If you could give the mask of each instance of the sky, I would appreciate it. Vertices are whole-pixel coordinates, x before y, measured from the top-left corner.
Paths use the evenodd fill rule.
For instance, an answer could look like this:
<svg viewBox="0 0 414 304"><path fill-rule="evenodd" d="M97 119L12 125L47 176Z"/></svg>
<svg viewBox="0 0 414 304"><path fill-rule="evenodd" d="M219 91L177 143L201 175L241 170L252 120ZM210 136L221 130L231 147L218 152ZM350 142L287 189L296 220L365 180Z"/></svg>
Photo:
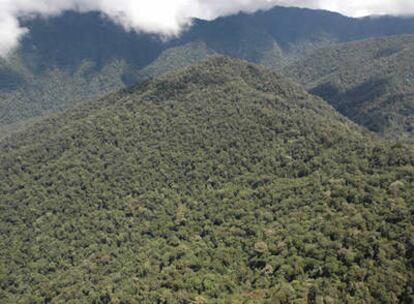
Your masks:
<svg viewBox="0 0 414 304"><path fill-rule="evenodd" d="M99 11L104 15L125 27L124 29L156 33L166 36L178 35L182 30L190 25L193 18L210 19L242 11L251 12L261 9L266 9L276 5L293 6L324 9L339 12L345 15L356 17L369 15L388 14L396 15L405 14L414 14L414 0L274 0L0 0L0 56L4 57L17 47L20 39L25 35L31 34L19 24L19 18L30 18L38 16L46 17L58 15L64 11L73 10L82 12L93 11Z"/></svg>

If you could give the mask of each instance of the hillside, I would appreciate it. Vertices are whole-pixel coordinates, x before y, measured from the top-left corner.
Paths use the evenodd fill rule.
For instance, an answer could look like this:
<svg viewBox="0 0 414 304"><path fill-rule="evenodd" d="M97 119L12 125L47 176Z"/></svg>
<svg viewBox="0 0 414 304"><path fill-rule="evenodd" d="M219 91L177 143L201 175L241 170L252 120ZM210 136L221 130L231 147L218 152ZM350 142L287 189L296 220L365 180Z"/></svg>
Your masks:
<svg viewBox="0 0 414 304"><path fill-rule="evenodd" d="M132 85L150 78L153 78L175 70L181 69L208 59L209 58L218 55L217 53L207 47L205 42L191 42L182 46L172 47L162 52L159 57L144 68L140 70L135 70L127 71L124 79L126 84Z"/></svg>
<svg viewBox="0 0 414 304"><path fill-rule="evenodd" d="M356 19L325 11L293 8L276 7L267 11L263 11L252 14L238 14L209 21L195 20L193 26L179 37L172 38L166 41L157 36L124 30L118 25L95 12L87 13L66 12L62 15L46 19L40 18L20 20L23 26L30 29L30 34L23 37L20 47L12 58L5 62L0 62L0 128L11 130L29 120L36 119L47 113L63 110L82 100L98 97L129 85L133 82L176 68L187 66L212 53L223 54L261 64L277 70L318 48L335 43L358 39L407 33L414 33L414 18L403 18L389 17Z"/></svg>
<svg viewBox="0 0 414 304"><path fill-rule="evenodd" d="M331 103L336 109L356 122L367 127L371 130L388 136L413 139L414 127L414 36L409 35L380 38L347 43L321 49L286 69L286 73L302 83L313 93L319 95Z"/></svg>
<svg viewBox="0 0 414 304"><path fill-rule="evenodd" d="M5 64L4 74L9 74L4 78L9 80L2 82L3 89L0 89L0 127L9 127L20 122L28 121L41 116L47 113L59 111L73 105L82 100L89 99L94 99L124 87L124 83L122 78L125 68L125 62L119 61L108 62L99 72L94 72L94 63L85 61L72 72L58 68L54 68L43 72L39 74L33 73L27 69L19 71L15 66L8 63ZM19 85L10 82L19 80ZM15 74L15 78L9 76Z"/></svg>
<svg viewBox="0 0 414 304"><path fill-rule="evenodd" d="M413 299L414 268L413 179L414 151L405 145L391 145L373 137L335 112L329 105L288 80L252 64L219 57L108 96L99 101L85 103L76 109L52 116L28 129L0 142L0 303L346 303L411 303Z"/></svg>

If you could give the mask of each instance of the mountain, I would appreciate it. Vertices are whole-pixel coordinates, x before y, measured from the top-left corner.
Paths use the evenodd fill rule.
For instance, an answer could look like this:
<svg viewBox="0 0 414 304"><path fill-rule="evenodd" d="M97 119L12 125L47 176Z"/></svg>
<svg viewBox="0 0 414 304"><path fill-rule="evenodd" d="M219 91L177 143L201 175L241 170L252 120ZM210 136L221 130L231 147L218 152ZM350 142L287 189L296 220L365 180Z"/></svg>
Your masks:
<svg viewBox="0 0 414 304"><path fill-rule="evenodd" d="M285 73L302 83L313 93L322 97L334 106L338 111L371 130L387 136L414 139L414 35L409 35L365 40L336 45L318 50L300 61L288 67Z"/></svg>
<svg viewBox="0 0 414 304"><path fill-rule="evenodd" d="M414 18L385 17L356 19L325 11L294 8L276 7L272 9L251 14L239 14L220 18L211 21L195 20L193 26L179 37L165 41L157 36L143 33L127 32L123 28L97 13L82 13L68 12L53 18L36 18L29 20L21 20L22 25L28 28L30 33L22 39L21 46L10 59L0 61L0 128L16 129L19 124L35 119L47 113L60 111L69 107L80 101L100 97L135 82L164 71L189 65L213 53L222 54L263 64L273 69L278 70L316 49L339 42L365 38L410 33L414 33ZM177 62L170 58L179 58Z"/></svg>
<svg viewBox="0 0 414 304"><path fill-rule="evenodd" d="M67 112L53 115L0 142L0 302L5 303L343 303L411 303L413 299L414 268L413 181L414 152L412 147L400 144L395 145L375 137L339 114L323 100L308 93L298 85L257 65L221 57L214 57L200 64L179 70L92 102L85 102Z"/></svg>

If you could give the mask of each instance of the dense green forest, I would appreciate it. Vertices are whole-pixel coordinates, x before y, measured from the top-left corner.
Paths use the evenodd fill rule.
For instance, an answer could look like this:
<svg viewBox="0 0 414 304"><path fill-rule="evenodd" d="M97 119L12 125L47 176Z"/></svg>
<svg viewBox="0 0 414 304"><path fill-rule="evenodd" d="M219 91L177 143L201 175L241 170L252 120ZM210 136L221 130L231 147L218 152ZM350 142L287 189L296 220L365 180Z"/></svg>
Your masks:
<svg viewBox="0 0 414 304"><path fill-rule="evenodd" d="M413 140L414 128L414 35L405 35L365 40L337 45L320 49L296 63L286 68L285 73L304 84L313 93L322 97L334 106L339 111L356 122L378 133L393 137L399 137L403 139Z"/></svg>
<svg viewBox="0 0 414 304"><path fill-rule="evenodd" d="M414 151L412 146L393 143L377 138L342 116L324 101L308 93L298 85L258 66L221 57L216 57L203 63L144 82L130 89L112 94L98 101L86 102L75 109L54 115L0 142L0 303L310 303L414 303Z"/></svg>

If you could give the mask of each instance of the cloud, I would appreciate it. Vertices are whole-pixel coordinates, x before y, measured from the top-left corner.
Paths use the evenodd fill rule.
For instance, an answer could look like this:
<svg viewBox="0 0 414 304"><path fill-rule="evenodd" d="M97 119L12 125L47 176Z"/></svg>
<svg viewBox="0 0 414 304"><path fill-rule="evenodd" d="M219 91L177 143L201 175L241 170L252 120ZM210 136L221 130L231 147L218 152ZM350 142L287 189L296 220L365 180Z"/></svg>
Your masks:
<svg viewBox="0 0 414 304"><path fill-rule="evenodd" d="M220 16L243 11L251 12L260 9L265 9L275 5L294 6L326 9L339 12L351 16L359 16L371 14L391 14L414 13L414 0L350 0L346 1L340 0L0 0L0 56L4 56L19 44L19 40L28 31L21 27L18 21L19 17L49 16L56 15L68 10L74 10L82 12L93 11L100 11L105 15L128 29L162 34L168 36L179 34L182 29L191 24L192 18L212 19Z"/></svg>
<svg viewBox="0 0 414 304"><path fill-rule="evenodd" d="M382 15L386 14L393 15L399 15L414 14L414 1L410 0L350 0L346 1L340 0L317 0L315 1L309 1L313 4L310 5L315 8L322 8L327 10L336 11L349 16L358 17L370 15ZM303 4L307 3L307 1L299 1Z"/></svg>

